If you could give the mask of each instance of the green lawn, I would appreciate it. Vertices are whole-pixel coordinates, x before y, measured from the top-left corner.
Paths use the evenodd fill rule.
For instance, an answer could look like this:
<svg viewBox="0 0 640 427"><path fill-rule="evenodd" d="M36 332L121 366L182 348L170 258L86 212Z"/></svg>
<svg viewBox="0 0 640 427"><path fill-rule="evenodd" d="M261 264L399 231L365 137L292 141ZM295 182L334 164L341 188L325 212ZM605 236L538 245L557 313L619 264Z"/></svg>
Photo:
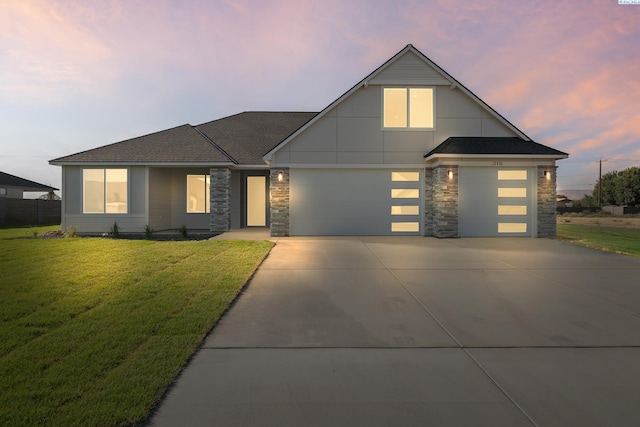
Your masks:
<svg viewBox="0 0 640 427"><path fill-rule="evenodd" d="M565 239L584 246L602 250L640 257L640 229L634 228L605 227L589 225L558 224L557 229L557 234L558 238Z"/></svg>
<svg viewBox="0 0 640 427"><path fill-rule="evenodd" d="M139 424L143 421L204 338L271 248L271 242L213 241L160 242L87 238L49 239L15 238L34 235L30 229L2 229L0 236L0 425L102 426ZM56 229L48 226L39 232Z"/></svg>
<svg viewBox="0 0 640 427"><path fill-rule="evenodd" d="M10 228L0 228L0 240L18 238L34 237L34 234L41 235L48 231L55 231L60 229L59 224L54 226L30 226Z"/></svg>

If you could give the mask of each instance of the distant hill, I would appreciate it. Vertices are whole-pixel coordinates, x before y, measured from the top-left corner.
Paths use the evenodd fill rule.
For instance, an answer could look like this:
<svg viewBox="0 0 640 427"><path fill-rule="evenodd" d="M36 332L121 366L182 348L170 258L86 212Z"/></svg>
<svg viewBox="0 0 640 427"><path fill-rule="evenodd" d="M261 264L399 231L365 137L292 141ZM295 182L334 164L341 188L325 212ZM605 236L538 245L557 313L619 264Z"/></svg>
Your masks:
<svg viewBox="0 0 640 427"><path fill-rule="evenodd" d="M570 190L560 190L556 193L565 195L568 199L573 200L578 200L583 199L584 195L591 194L592 190L574 190L568 189Z"/></svg>

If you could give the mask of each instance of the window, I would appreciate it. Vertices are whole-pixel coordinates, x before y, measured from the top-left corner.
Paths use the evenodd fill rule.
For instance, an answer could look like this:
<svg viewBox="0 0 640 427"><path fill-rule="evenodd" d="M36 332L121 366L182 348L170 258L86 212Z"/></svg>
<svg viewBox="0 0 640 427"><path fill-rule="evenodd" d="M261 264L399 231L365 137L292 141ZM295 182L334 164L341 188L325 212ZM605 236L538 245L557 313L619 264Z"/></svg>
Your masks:
<svg viewBox="0 0 640 427"><path fill-rule="evenodd" d="M419 172L392 172L392 181L395 182L416 182L420 180L420 176Z"/></svg>
<svg viewBox="0 0 640 427"><path fill-rule="evenodd" d="M527 206L525 205L498 205L498 215L527 215Z"/></svg>
<svg viewBox="0 0 640 427"><path fill-rule="evenodd" d="M5 188L0 188L0 196L6 196L7 194L7 189Z"/></svg>
<svg viewBox="0 0 640 427"><path fill-rule="evenodd" d="M419 189L392 189L391 192L391 196L393 199L412 198L416 198L416 199L420 197L420 193Z"/></svg>
<svg viewBox="0 0 640 427"><path fill-rule="evenodd" d="M511 197L518 198L527 197L527 189L525 188L498 188L498 197L501 198L507 198Z"/></svg>
<svg viewBox="0 0 640 427"><path fill-rule="evenodd" d="M527 233L527 223L504 223L500 222L498 225L498 233Z"/></svg>
<svg viewBox="0 0 640 427"><path fill-rule="evenodd" d="M498 180L527 180L527 171L525 170L499 170L498 173Z"/></svg>
<svg viewBox="0 0 640 427"><path fill-rule="evenodd" d="M210 213L210 175L187 175L187 213Z"/></svg>
<svg viewBox="0 0 640 427"><path fill-rule="evenodd" d="M420 231L418 222L392 222L391 225L391 231L394 232L418 232Z"/></svg>
<svg viewBox="0 0 640 427"><path fill-rule="evenodd" d="M83 169L83 213L105 213L109 214L128 213L128 169Z"/></svg>
<svg viewBox="0 0 640 427"><path fill-rule="evenodd" d="M419 206L415 205L395 205L391 206L391 215L419 215Z"/></svg>
<svg viewBox="0 0 640 427"><path fill-rule="evenodd" d="M383 128L434 128L434 88L384 88L383 110Z"/></svg>

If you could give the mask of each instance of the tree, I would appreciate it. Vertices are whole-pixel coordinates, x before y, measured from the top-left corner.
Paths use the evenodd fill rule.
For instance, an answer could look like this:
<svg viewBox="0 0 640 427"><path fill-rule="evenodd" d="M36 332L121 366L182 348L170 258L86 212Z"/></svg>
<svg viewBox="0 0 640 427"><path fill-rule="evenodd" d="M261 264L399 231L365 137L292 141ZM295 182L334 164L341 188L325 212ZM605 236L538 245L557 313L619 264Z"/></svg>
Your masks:
<svg viewBox="0 0 640 427"><path fill-rule="evenodd" d="M640 167L631 167L621 171L612 171L602 175L601 179L596 184L591 196L587 195L582 200L583 206L593 206L597 205L598 195L600 191L600 186L602 186L601 205L636 206L640 206Z"/></svg>
<svg viewBox="0 0 640 427"><path fill-rule="evenodd" d="M44 194L37 198L44 200L61 200L60 196L57 195L54 191L55 190L50 190L48 193Z"/></svg>

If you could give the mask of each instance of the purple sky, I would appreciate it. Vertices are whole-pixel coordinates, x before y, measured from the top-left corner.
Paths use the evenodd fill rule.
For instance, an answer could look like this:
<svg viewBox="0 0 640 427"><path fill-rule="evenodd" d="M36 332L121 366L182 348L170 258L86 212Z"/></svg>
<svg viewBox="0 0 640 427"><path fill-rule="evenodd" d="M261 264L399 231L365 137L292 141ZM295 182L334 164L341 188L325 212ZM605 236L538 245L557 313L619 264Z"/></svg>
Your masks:
<svg viewBox="0 0 640 427"><path fill-rule="evenodd" d="M640 165L640 5L618 5L618 0L480 0L350 1L174 0L1 0L0 9L0 170L60 188L61 168L47 165L50 159L183 124L197 124L243 111L260 110L319 111L408 44L415 46L536 141L570 153L570 159L559 162L558 189L591 189L597 178L599 158L607 158L603 171Z"/></svg>

